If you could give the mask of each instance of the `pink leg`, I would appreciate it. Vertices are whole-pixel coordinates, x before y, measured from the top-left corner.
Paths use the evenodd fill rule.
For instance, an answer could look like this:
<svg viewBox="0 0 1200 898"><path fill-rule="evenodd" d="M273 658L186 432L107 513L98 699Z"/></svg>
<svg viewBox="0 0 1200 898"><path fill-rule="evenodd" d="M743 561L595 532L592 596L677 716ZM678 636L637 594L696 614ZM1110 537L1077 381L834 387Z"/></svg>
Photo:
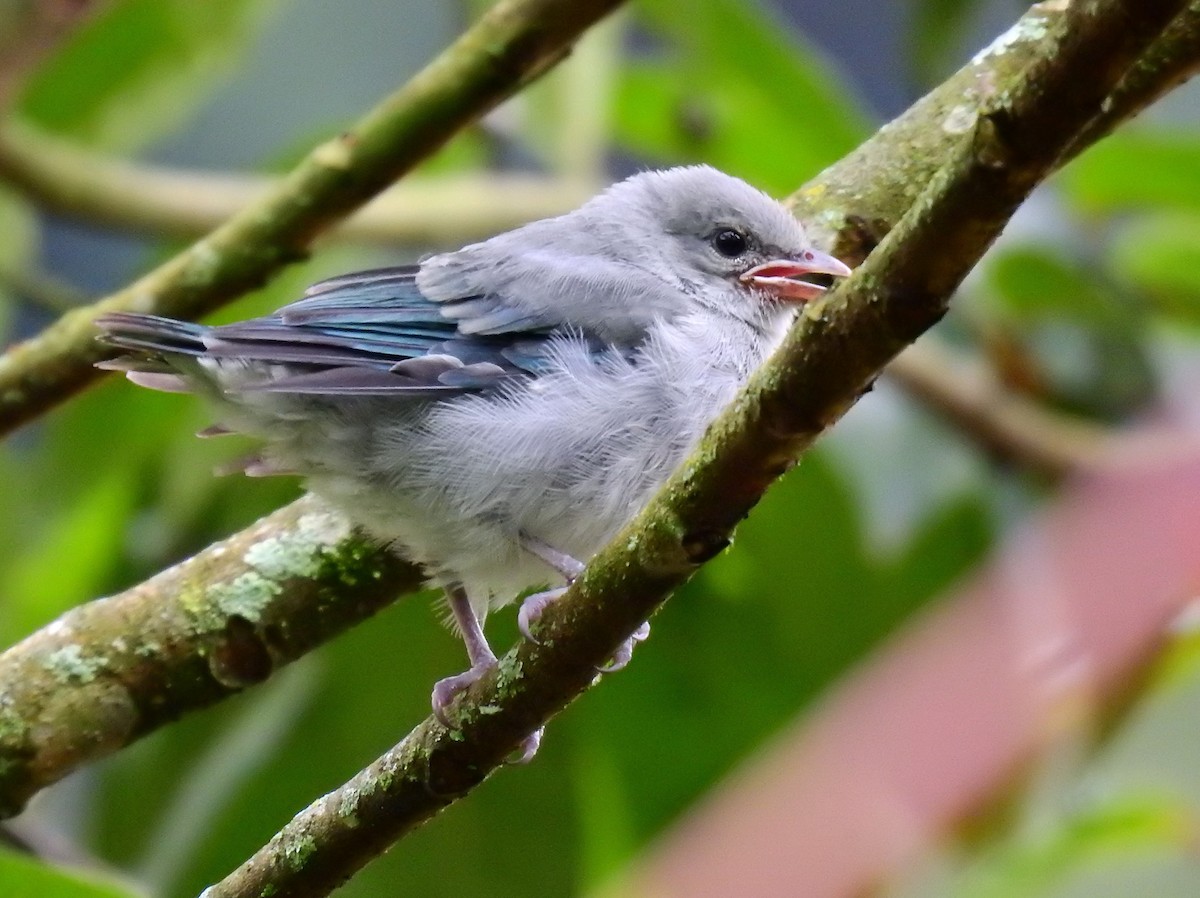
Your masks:
<svg viewBox="0 0 1200 898"><path fill-rule="evenodd" d="M497 665L497 659L486 639L484 632L465 592L460 585L454 584L446 588L447 601L467 651L470 668L463 673L440 680L435 684L432 694L432 710L438 720L448 727L452 726L445 711L459 693L468 687Z"/></svg>
<svg viewBox="0 0 1200 898"><path fill-rule="evenodd" d="M488 642L467 595L460 585L455 584L446 588L447 601L468 653L470 668L463 673L440 680L434 685L431 698L432 709L435 716L447 728L454 727L447 715L447 709L461 691L466 689L497 665L497 659ZM540 728L522 742L513 763L527 763L535 756L544 730Z"/></svg>

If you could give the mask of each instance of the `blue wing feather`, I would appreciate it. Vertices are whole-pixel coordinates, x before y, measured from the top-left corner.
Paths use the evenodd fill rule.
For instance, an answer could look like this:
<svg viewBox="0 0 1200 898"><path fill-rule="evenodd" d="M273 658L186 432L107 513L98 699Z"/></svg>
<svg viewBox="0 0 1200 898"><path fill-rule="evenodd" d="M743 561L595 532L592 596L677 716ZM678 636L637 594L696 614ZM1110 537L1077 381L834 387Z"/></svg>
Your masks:
<svg viewBox="0 0 1200 898"><path fill-rule="evenodd" d="M160 317L117 313L97 319L108 342L142 356L147 371L163 357L181 354L202 358L258 361L272 367L261 382L237 387L241 390L333 395L389 395L418 397L442 397L493 389L513 379L535 377L551 365L553 341L565 332L540 325L492 297L465 297L456 302L434 302L423 296L416 284L416 267L398 267L349 274L323 281L308 289L304 297L269 316L210 328ZM579 334L596 357L621 350ZM457 318L468 317L472 333L464 333Z"/></svg>

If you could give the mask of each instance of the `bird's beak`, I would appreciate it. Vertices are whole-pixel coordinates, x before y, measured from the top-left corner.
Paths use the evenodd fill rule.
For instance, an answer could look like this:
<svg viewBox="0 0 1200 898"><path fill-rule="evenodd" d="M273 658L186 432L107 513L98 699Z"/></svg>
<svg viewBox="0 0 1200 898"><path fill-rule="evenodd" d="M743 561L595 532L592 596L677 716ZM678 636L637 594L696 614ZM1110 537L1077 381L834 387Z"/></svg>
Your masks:
<svg viewBox="0 0 1200 898"><path fill-rule="evenodd" d="M831 255L811 249L803 252L799 258L771 260L748 270L739 277L743 284L761 289L780 301L802 303L817 297L826 292L826 287L803 279L807 276L818 274L846 277L852 273L849 267Z"/></svg>

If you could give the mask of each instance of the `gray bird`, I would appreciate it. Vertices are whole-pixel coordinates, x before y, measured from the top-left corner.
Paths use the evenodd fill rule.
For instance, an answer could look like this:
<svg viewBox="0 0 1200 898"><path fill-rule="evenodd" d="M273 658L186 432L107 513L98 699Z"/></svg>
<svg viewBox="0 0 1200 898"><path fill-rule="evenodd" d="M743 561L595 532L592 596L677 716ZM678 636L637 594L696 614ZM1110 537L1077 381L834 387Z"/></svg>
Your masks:
<svg viewBox="0 0 1200 898"><path fill-rule="evenodd" d="M846 265L813 247L802 226L782 205L737 178L700 166L641 173L611 187L576 210L413 265L354 273L317 283L303 298L270 316L213 327L153 316L119 313L99 317L104 340L132 354L102 364L149 388L203 393L217 408L220 425L209 432L244 432L265 440L263 455L246 467L249 474L302 473L310 489L426 570L430 582L443 588L451 617L466 646L471 668L435 684L431 703L443 723L453 697L497 663L481 627L489 609L507 604L531 586L555 586L524 600L518 620L526 637L536 616L645 503L695 445L708 425L780 341L799 304L823 294L828 277L849 275ZM606 670L623 667L646 625L622 647ZM525 745L526 756L536 750L537 736Z"/></svg>

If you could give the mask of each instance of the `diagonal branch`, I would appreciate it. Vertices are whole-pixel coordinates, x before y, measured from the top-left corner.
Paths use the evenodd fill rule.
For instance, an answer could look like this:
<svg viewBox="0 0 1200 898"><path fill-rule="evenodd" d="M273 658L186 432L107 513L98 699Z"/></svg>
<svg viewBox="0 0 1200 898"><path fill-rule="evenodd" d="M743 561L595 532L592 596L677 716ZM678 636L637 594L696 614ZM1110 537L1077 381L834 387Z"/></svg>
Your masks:
<svg viewBox="0 0 1200 898"><path fill-rule="evenodd" d="M1075 2L1064 12L1038 58L982 108L966 140L877 249L837 292L811 308L777 353L710 429L700 447L632 524L595 557L564 599L546 611L542 643L521 642L503 658L497 671L471 687L459 707L459 726L452 732L429 720L351 781L303 811L237 871L205 892L206 898L325 895L402 835L472 789L496 768L521 739L589 687L597 666L700 565L724 547L734 526L793 459L852 405L889 360L944 315L950 294L1004 226L1010 214L1100 112L1106 95L1184 4L1167 0Z"/></svg>
<svg viewBox="0 0 1200 898"><path fill-rule="evenodd" d="M101 374L91 366L105 353L94 341L93 318L101 312L127 309L192 319L257 286L282 267L306 256L313 239L435 150L459 129L556 64L584 30L620 4L620 0L500 0L479 21L397 93L382 102L349 131L317 147L266 197L134 284L95 305L64 316L43 333L10 349L0 360L0 433L14 429L91 383Z"/></svg>
<svg viewBox="0 0 1200 898"><path fill-rule="evenodd" d="M1047 0L1032 6L1004 35L898 117L790 198L791 207L800 218L814 222L828 245L843 259L860 261L897 222L952 151L974 127L982 111L1040 53L1046 34L1057 27L1069 4L1060 0ZM1058 164L1066 162L1200 70L1200 0L1191 0L1121 78L1098 113L1064 150Z"/></svg>
<svg viewBox="0 0 1200 898"><path fill-rule="evenodd" d="M0 657L0 817L15 814L32 794L81 764L107 754L177 718L183 710L203 708L252 685L421 585L421 571L354 533L344 519L307 496L131 590L77 607Z"/></svg>

